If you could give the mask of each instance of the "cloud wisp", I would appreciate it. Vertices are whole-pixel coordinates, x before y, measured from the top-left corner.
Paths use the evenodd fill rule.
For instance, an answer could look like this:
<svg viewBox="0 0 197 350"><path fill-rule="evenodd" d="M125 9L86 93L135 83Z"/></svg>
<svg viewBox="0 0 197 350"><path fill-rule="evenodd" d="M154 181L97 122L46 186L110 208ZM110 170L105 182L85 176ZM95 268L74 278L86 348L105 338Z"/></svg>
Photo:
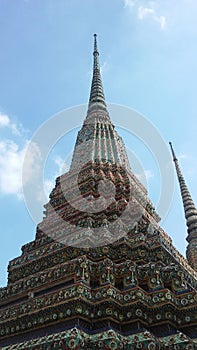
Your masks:
<svg viewBox="0 0 197 350"><path fill-rule="evenodd" d="M140 181L145 185L150 181L150 179L154 177L154 175L152 171L153 170L148 169L146 170L145 170L141 173L135 173L135 175L138 179Z"/></svg>
<svg viewBox="0 0 197 350"><path fill-rule="evenodd" d="M124 0L124 6L127 7L131 7L135 6L135 5L137 1L135 0Z"/></svg>
<svg viewBox="0 0 197 350"><path fill-rule="evenodd" d="M10 118L5 114L0 112L0 128L7 128L11 131L13 135L17 135L20 136L23 131L24 131L21 125L19 124L17 125L16 123L12 122Z"/></svg>
<svg viewBox="0 0 197 350"><path fill-rule="evenodd" d="M166 17L162 15L161 16L157 15L156 11L152 8L151 7L147 7L139 6L138 9L138 18L139 20L143 20L148 17L153 19L156 22L158 22L162 30L164 30L166 26Z"/></svg>
<svg viewBox="0 0 197 350"><path fill-rule="evenodd" d="M27 147L28 142L26 141L25 145L21 147L15 142L12 140L6 139L0 142L0 192L4 195L16 195L18 199L23 199L22 188L22 166ZM26 174L25 181L29 181L33 177L34 177L37 170L37 161L39 158L39 151L35 144L32 148L31 158L29 160L29 165L27 170L26 168Z"/></svg>
<svg viewBox="0 0 197 350"><path fill-rule="evenodd" d="M155 6L156 2L155 1L147 2L148 5L144 6L141 0L124 0L124 6L125 8L134 9L136 10L136 12L138 20L142 20L141 21L149 18L155 22L157 22L162 30L164 30L166 27L167 21L165 16L163 15L159 15L157 11L155 10Z"/></svg>
<svg viewBox="0 0 197 350"><path fill-rule="evenodd" d="M42 158L40 150L37 144L28 139L26 131L20 123L15 124L7 114L0 113L0 130L1 134L0 145L0 195L15 195L19 200L23 200L23 187L29 185L32 180L36 182L38 176L43 170L40 166ZM43 176L43 182L46 196L48 196L54 186L56 177L60 175L60 173L68 171L68 166L62 158L56 155L52 160L52 166L54 170L54 176ZM42 195L38 185L38 191L37 196L41 202L46 201L46 197ZM24 168L24 159L26 159Z"/></svg>
<svg viewBox="0 0 197 350"><path fill-rule="evenodd" d="M68 165L61 156L57 155L53 158L53 165L55 165L56 169L53 176L49 178L44 179L44 187L45 193L48 197L50 193L51 192L55 185L55 181L57 177L64 173L68 171L69 167Z"/></svg>
<svg viewBox="0 0 197 350"><path fill-rule="evenodd" d="M0 130L1 134L0 147L0 194L5 195L15 195L19 200L23 199L22 182L22 171L24 158L28 147L29 141L26 136L26 131L20 123L14 123L11 119L7 114L0 113ZM25 173L23 177L23 181L28 183L36 174L38 170L39 165L40 153L38 148L35 143L31 148L30 156L28 162Z"/></svg>

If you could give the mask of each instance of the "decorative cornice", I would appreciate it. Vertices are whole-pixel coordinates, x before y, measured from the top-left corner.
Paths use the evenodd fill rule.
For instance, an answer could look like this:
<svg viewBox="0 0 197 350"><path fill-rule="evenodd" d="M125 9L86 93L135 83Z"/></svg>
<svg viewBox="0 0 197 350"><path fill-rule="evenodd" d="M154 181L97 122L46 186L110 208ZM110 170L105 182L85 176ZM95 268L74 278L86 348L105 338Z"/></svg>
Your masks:
<svg viewBox="0 0 197 350"><path fill-rule="evenodd" d="M75 326L65 331L46 335L39 338L27 341L11 346L6 346L1 349L4 350L15 350L19 349L24 350L28 348L40 350L45 346L50 350L57 348L71 349L75 350L85 348L94 350L102 347L102 349L123 349L123 343L125 350L143 348L144 350L153 349L158 349L165 350L174 347L180 349L194 349L196 341L192 341L189 337L180 332L178 333L163 337L156 338L150 331L144 330L138 330L137 334L124 335L110 327L95 334L90 334L86 331L82 330L78 327Z"/></svg>

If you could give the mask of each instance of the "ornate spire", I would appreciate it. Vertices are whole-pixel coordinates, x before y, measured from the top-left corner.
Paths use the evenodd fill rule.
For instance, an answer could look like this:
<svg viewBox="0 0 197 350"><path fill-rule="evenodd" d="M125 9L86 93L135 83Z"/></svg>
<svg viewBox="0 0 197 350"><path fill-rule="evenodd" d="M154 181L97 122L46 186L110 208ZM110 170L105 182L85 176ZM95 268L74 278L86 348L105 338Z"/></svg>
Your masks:
<svg viewBox="0 0 197 350"><path fill-rule="evenodd" d="M189 243L186 254L187 254L187 258L190 265L197 271L197 210L191 196L188 188L185 181L180 169L178 162L178 160L176 156L171 141L170 143L169 142L170 146L171 149L174 162L180 187L183 204L185 215L187 225L187 229L188 233L187 240Z"/></svg>
<svg viewBox="0 0 197 350"><path fill-rule="evenodd" d="M118 134L110 120L109 114L107 110L107 106L105 100L101 78L99 62L99 54L97 46L97 35L94 33L94 50L93 54L94 58L93 69L93 74L90 95L88 109L86 118L82 127L78 134L71 164L71 169L77 168L81 167L89 162L94 162L115 164L130 169L129 162L123 140Z"/></svg>
<svg viewBox="0 0 197 350"><path fill-rule="evenodd" d="M109 115L107 110L107 106L105 100L104 94L101 77L99 61L99 54L97 46L97 36L98 35L94 34L94 50L93 54L94 58L93 69L93 74L91 88L89 101L87 117L88 118L90 114L94 113L95 112L102 112L101 114L109 119Z"/></svg>

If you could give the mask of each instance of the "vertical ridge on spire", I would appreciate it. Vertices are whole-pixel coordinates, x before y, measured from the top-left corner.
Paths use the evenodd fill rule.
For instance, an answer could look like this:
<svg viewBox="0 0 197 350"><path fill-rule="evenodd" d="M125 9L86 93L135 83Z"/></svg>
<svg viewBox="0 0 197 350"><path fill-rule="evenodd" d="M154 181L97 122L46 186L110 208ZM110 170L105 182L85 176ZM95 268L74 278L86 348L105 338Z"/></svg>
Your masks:
<svg viewBox="0 0 197 350"><path fill-rule="evenodd" d="M99 61L99 54L97 46L97 36L98 35L94 34L94 50L93 54L94 58L93 65L93 74L91 88L89 102L88 109L88 113L89 113L94 110L99 110L107 112L107 106L105 100L104 92L101 77Z"/></svg>
<svg viewBox="0 0 197 350"><path fill-rule="evenodd" d="M179 183L183 204L185 215L187 226L187 231L188 233L187 240L189 244L187 248L187 258L190 265L197 271L197 210L193 201L190 193L183 176L181 170L179 166L178 160L176 156L171 142L169 142L174 162Z"/></svg>

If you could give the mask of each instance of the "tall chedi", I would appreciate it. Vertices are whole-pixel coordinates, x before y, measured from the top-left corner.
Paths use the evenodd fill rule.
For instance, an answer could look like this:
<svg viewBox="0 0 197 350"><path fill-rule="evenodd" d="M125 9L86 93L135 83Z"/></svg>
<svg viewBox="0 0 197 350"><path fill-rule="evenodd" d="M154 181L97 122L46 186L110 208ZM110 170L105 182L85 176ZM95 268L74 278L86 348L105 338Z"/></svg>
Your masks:
<svg viewBox="0 0 197 350"><path fill-rule="evenodd" d="M45 206L46 212L46 217L39 227L41 231L65 244L71 244L79 247L100 246L105 244L114 242L119 238L124 236L136 223L142 216L144 211L148 209L152 217L158 222L159 218L155 212L152 204L147 195L147 191L131 171L128 159L123 141L116 131L111 121L105 100L100 72L99 61L99 55L97 47L97 38L94 34L94 53L93 74L89 101L87 115L83 125L78 134L74 150L69 172L65 174L57 179L57 185L50 195L51 199L49 203ZM53 230L54 224L54 220L56 220L56 231ZM64 209L60 206L60 202L64 202Z"/></svg>
<svg viewBox="0 0 197 350"><path fill-rule="evenodd" d="M35 240L23 246L21 255L8 263L8 285L0 290L0 345L2 350L43 350L63 349L68 350L94 349L107 350L113 349L134 350L196 349L197 339L197 318L196 314L197 304L197 274L187 261L174 247L170 238L158 224L159 219L143 185L137 179L131 170L123 141L111 121L104 96L100 72L96 35L94 35L94 54L93 75L90 96L86 118L78 134L69 171L56 179L56 184L50 195L49 201L45 206L44 219L37 227Z"/></svg>
<svg viewBox="0 0 197 350"><path fill-rule="evenodd" d="M197 210L191 196L179 166L178 160L176 156L171 142L170 141L170 145L176 170L179 183L180 187L183 204L185 215L187 225L187 229L188 233L187 240L189 243L186 253L188 261L191 267L196 271L197 271Z"/></svg>

